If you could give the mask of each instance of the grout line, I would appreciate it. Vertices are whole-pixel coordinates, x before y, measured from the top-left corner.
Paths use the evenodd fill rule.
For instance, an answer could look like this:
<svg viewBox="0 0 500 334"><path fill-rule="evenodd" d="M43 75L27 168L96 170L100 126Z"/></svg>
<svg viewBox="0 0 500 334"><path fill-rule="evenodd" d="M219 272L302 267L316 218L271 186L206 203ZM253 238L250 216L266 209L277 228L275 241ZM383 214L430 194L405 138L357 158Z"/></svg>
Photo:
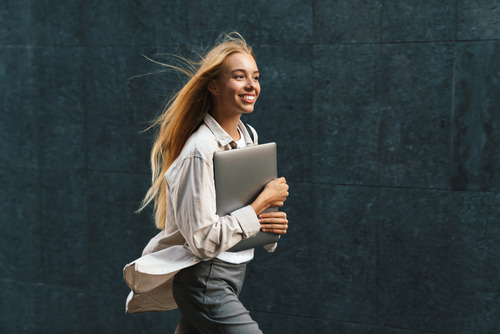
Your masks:
<svg viewBox="0 0 500 334"><path fill-rule="evenodd" d="M316 186L317 185L321 186L340 187L351 187L368 188L391 189L421 190L436 191L451 191L455 193L465 192L472 193L500 193L500 190L454 190L450 188L436 188L409 186L396 186L386 185L364 184L345 184L339 183L317 182L312 182L294 181L290 179L288 183L292 184Z"/></svg>
<svg viewBox="0 0 500 334"><path fill-rule="evenodd" d="M392 327L384 326L376 324L359 322L349 321L345 321L333 319L318 317L308 316L297 314L288 314L276 312L261 311L254 309L249 309L253 313L258 313L263 314L283 316L293 318L298 318L316 320L314 321L320 320L335 323L350 324L367 326L379 328L396 329L408 331L412 333L431 334L441 334L441 332L433 331L424 331L401 327Z"/></svg>
<svg viewBox="0 0 500 334"><path fill-rule="evenodd" d="M0 167L27 169L34 170L57 171L68 171L87 172L85 171L94 172L99 172L119 174L145 175L150 175L150 172L130 171L119 170L105 169L96 168L76 167L75 168L71 167L66 167L44 166L39 166L25 165L27 166L13 164L15 165L0 163Z"/></svg>
<svg viewBox="0 0 500 334"><path fill-rule="evenodd" d="M455 43L466 43L475 42L479 43L484 42L500 41L500 38L490 38L488 39L460 39L438 40L410 41L389 41L381 42L383 41L371 42L357 42L349 43L351 42L329 43L314 43L310 42L306 43L276 43L272 44L266 43L254 43L254 47L277 47L288 46L301 47L324 46L334 46L341 45L345 46L354 45L394 45L417 44ZM38 49L45 48L71 48L100 49L125 48L136 49L154 48L158 49L165 48L174 48L179 46L179 44L144 45L122 45L118 44L114 45L56 45L22 45L0 44L0 48L34 48ZM188 44L181 44L189 46L194 43L190 43Z"/></svg>
<svg viewBox="0 0 500 334"><path fill-rule="evenodd" d="M381 189L378 185L376 195L375 221L376 227L376 234L375 238L376 246L375 250L376 254L375 263L375 269L376 307L376 318L379 323L381 323L381 313L380 315L381 306L380 295L381 297L380 280L381 273L380 269L381 247L380 235L381 225L380 211L381 193ZM382 73L383 51L384 45L380 44L378 52L378 60L377 64L378 68L378 89L376 98L376 102L378 105L378 111L379 115L377 121L377 184L381 185L381 170L382 142L381 129L384 111L382 104L382 91L383 87L382 82ZM383 28L383 21L385 6L385 1L382 1L380 19L380 41L382 44L384 31Z"/></svg>
<svg viewBox="0 0 500 334"><path fill-rule="evenodd" d="M86 288L90 288L91 280L91 270L90 266L92 255L90 247L91 229L94 224L89 224L90 212L90 197L89 186L90 182L89 159L89 135L88 128L89 130L88 121L89 121L88 100L87 96L88 92L88 81L89 71L83 71L83 81L82 88L83 92L82 97L82 103L84 111L83 129L84 135L84 173L86 182L85 189L85 217L86 225L85 223L86 251L86 260L87 264L86 269ZM89 53L84 51L83 56L83 60L84 64L87 64ZM85 20L83 16L84 11L81 9L81 21ZM85 36L82 36L82 40L85 40Z"/></svg>
<svg viewBox="0 0 500 334"><path fill-rule="evenodd" d="M447 304L448 328L448 332L451 333L453 318L451 314L452 306L452 292L450 287L452 286L452 276L451 272L453 253L452 255L453 247L453 238L455 227L454 209L455 192L453 189L453 182L454 168L455 164L454 159L455 154L454 149L455 118L456 98L456 76L457 54L458 56L456 45L455 45L452 68L451 96L451 100L449 132L449 178L449 185L450 189L449 194L449 211L448 215L449 219L448 225L449 231L448 230L447 257L448 255L447 263L448 267L447 269L448 289L450 289L447 294L448 298ZM457 37L458 32L458 12L459 0L456 0L456 7L455 38Z"/></svg>
<svg viewBox="0 0 500 334"><path fill-rule="evenodd" d="M42 170L35 167L37 175L38 208L37 212L39 225L39 234L38 238L40 242L40 251L39 255L41 272L40 279L41 283L46 281L45 258L45 240L44 236L45 234L43 214L43 187ZM36 135L35 133L36 143L35 145L36 149L36 164L41 164L42 156L42 148L40 134L40 117L41 109L39 105L39 99L35 99L34 106L36 109ZM39 80L40 71L37 63L33 74ZM32 48L28 48L30 56L29 62L32 63L33 55ZM38 84L35 89L37 95L40 93Z"/></svg>

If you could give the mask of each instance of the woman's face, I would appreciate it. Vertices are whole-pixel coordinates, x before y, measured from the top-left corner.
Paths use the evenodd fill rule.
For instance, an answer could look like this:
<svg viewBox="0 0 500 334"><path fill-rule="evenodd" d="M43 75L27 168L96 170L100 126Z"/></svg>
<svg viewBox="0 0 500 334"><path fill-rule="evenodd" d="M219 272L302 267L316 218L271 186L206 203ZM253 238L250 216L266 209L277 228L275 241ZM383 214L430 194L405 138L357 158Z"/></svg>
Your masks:
<svg viewBox="0 0 500 334"><path fill-rule="evenodd" d="M235 53L227 57L220 74L209 86L209 90L214 96L215 107L219 113L223 113L228 116L237 114L250 113L254 110L254 105L260 93L259 72L255 60L250 54L243 53Z"/></svg>

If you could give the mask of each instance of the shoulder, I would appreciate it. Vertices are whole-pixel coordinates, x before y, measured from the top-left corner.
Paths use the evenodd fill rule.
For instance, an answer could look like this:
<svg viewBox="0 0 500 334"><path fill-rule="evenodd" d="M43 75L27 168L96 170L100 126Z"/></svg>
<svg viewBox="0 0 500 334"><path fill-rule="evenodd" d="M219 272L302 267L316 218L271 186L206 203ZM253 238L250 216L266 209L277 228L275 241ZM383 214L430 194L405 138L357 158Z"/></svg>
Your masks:
<svg viewBox="0 0 500 334"><path fill-rule="evenodd" d="M203 123L191 136L186 143L181 154L180 153L181 158L196 157L211 163L214 153L220 150L218 142L216 138L210 129Z"/></svg>
<svg viewBox="0 0 500 334"><path fill-rule="evenodd" d="M213 165L213 157L214 153L220 150L218 143L215 137L208 127L203 123L190 137L185 144L181 152L177 158L172 164L166 174L174 175L184 166L195 161L206 165L211 168Z"/></svg>

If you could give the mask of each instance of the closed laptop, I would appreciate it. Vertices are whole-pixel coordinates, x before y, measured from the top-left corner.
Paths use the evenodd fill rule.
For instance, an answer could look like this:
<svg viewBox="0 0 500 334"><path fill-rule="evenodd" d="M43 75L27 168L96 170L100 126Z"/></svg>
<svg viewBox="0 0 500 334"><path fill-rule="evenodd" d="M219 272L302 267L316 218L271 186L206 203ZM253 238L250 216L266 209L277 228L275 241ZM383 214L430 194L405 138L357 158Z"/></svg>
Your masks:
<svg viewBox="0 0 500 334"><path fill-rule="evenodd" d="M263 189L266 184L277 177L277 166L276 143L265 144L236 149L221 151L214 154L214 171L215 181L217 214L220 216L226 215L240 208L250 204L254 201ZM280 236L276 234L259 231L256 237L244 239L228 251L235 252L277 242ZM277 208L270 208L265 211L277 211Z"/></svg>

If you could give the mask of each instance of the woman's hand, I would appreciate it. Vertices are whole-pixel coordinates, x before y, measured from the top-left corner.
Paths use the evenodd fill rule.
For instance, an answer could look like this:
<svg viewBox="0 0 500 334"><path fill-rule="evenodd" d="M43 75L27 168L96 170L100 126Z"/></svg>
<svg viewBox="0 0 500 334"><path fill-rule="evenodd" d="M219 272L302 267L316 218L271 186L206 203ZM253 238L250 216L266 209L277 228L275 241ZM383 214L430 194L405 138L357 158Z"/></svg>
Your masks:
<svg viewBox="0 0 500 334"><path fill-rule="evenodd" d="M261 224L261 230L264 232L270 232L275 233L281 235L286 234L287 229L288 227L288 223L287 216L285 212L269 212L263 213L258 215L259 221Z"/></svg>
<svg viewBox="0 0 500 334"><path fill-rule="evenodd" d="M279 207L283 206L284 202L289 194L289 187L286 182L285 178L281 177L267 183L263 190L256 199L251 205L254 209L256 214L260 214L265 210L270 207Z"/></svg>

